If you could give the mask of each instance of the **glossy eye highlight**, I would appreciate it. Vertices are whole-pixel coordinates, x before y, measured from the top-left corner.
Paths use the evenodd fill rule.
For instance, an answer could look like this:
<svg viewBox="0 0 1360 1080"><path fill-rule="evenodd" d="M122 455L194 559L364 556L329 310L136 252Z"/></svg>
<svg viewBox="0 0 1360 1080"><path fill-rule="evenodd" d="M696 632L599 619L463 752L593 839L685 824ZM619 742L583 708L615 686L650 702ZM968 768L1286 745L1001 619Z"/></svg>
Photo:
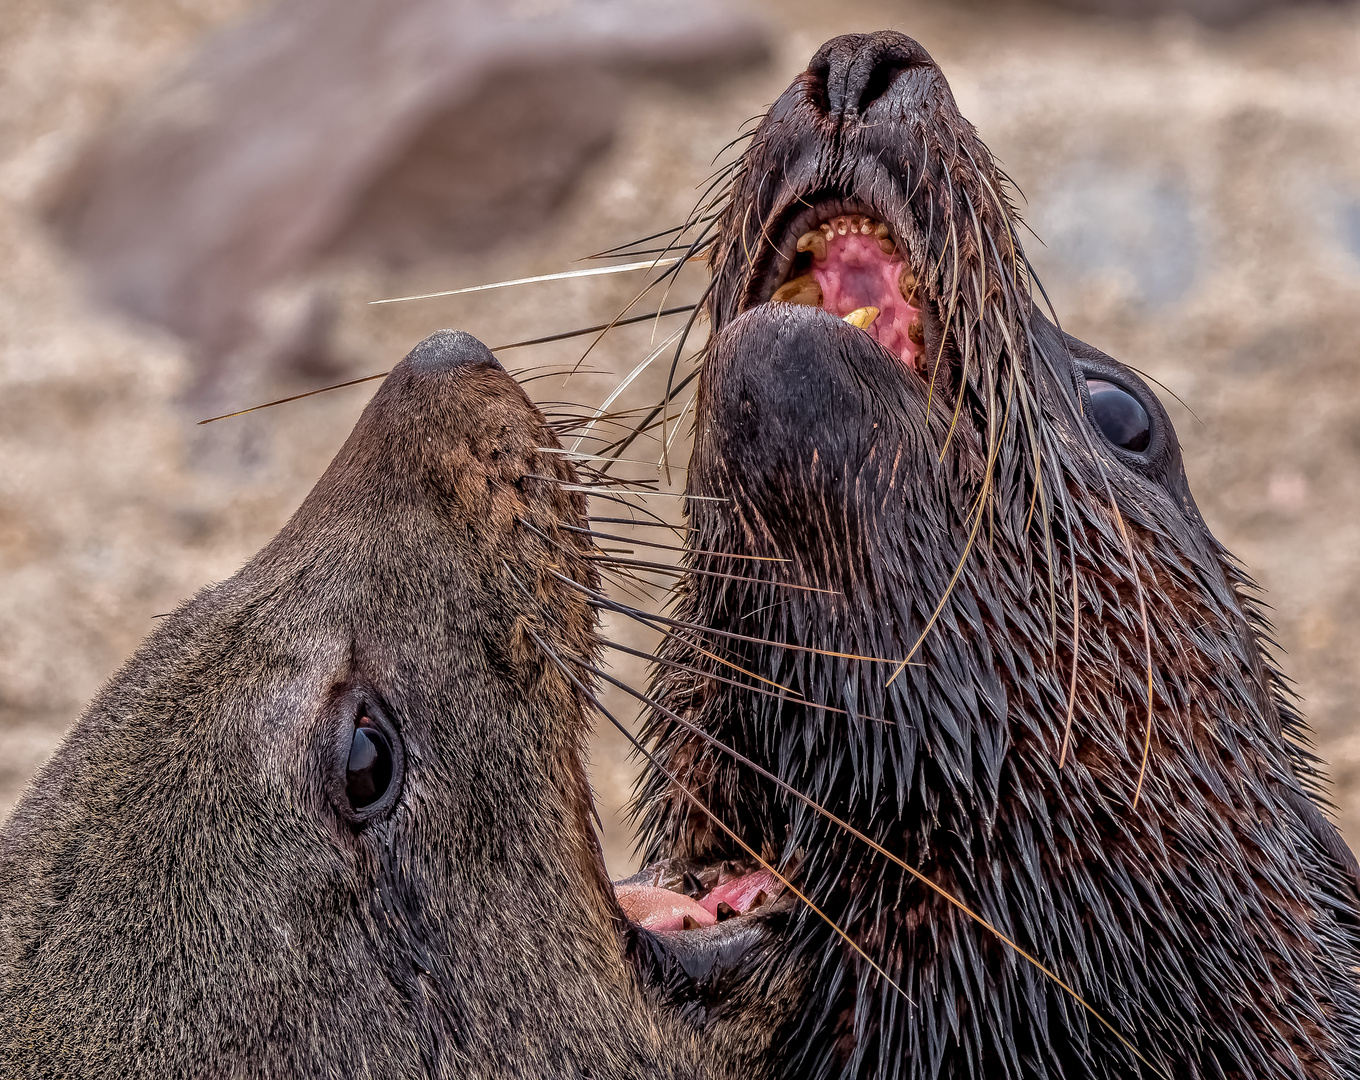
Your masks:
<svg viewBox="0 0 1360 1080"><path fill-rule="evenodd" d="M1126 450L1137 453L1146 450L1151 442L1151 422L1148 412L1136 397L1115 383L1099 379L1087 379L1091 408L1091 418L1096 426L1111 443Z"/></svg>
<svg viewBox="0 0 1360 1080"><path fill-rule="evenodd" d="M388 739L369 717L363 715L356 723L349 750L346 775L346 792L351 806L357 811L379 800L387 791L393 777L393 755Z"/></svg>

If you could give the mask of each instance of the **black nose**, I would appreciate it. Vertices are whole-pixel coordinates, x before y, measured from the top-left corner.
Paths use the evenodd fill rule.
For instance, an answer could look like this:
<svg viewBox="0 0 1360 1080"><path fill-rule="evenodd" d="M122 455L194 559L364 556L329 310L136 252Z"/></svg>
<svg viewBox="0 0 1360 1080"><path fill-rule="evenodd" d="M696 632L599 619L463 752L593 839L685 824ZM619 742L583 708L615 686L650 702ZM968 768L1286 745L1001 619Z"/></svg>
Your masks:
<svg viewBox="0 0 1360 1080"><path fill-rule="evenodd" d="M838 120L857 116L886 92L900 73L913 67L934 66L929 54L913 39L892 31L883 31L872 34L849 34L832 39L820 48L809 65L808 73L813 83L811 89L828 115Z"/></svg>

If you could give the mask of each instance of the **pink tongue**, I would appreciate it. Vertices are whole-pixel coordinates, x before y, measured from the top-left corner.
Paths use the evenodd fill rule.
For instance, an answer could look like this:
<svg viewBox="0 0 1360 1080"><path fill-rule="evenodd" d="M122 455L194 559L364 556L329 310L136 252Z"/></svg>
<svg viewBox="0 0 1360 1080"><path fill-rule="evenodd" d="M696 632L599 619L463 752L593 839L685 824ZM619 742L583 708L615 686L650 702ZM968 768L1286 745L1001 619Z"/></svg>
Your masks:
<svg viewBox="0 0 1360 1080"><path fill-rule="evenodd" d="M716 915L685 895L655 886L641 885L623 885L615 888L617 899L625 914L634 923L655 931L671 931L683 929L686 915L701 927L716 923Z"/></svg>
<svg viewBox="0 0 1360 1080"><path fill-rule="evenodd" d="M760 870L725 882L717 886L698 902L680 893L649 885L618 885L615 890L618 901L626 916L637 925L659 932L683 930L687 915L699 927L715 924L718 903L725 902L740 915L746 913L762 891L768 896L776 895L782 887L770 871Z"/></svg>
<svg viewBox="0 0 1360 1080"><path fill-rule="evenodd" d="M881 313L866 332L907 363L913 365L920 350L908 337L908 326L921 312L902 297L898 283L905 264L898 256L885 256L875 237L856 233L837 237L828 243L827 259L813 262L812 272L823 292L822 308L842 318L861 307L877 307Z"/></svg>

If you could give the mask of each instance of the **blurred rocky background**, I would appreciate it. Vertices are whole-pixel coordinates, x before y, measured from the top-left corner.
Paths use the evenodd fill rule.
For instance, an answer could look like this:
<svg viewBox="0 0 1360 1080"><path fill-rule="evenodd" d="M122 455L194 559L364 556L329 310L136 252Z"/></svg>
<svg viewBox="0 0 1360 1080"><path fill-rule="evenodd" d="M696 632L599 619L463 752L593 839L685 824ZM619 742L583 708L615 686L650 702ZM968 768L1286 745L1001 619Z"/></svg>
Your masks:
<svg viewBox="0 0 1360 1080"><path fill-rule="evenodd" d="M1266 588L1283 651L1334 777L1341 828L1360 844L1360 727L1352 717L1360 669L1360 18L1356 6L1239 0L1066 0L1012 2L752 0L744 7L663 0L489 0L252 4L245 0L5 0L0 71L0 816L91 695L163 613L205 583L227 576L276 531L339 446L375 384L359 385L200 427L197 419L384 370L433 329L456 325L495 345L610 320L635 296L638 274L584 278L400 304L368 301L583 267L584 255L678 224L695 202L717 154L836 33L892 27L917 36L943 66L962 107L1023 191L1032 258L1066 327L1157 379L1179 430L1192 485L1210 525ZM500 354L542 401L593 409L674 324L615 330L569 379L582 339ZM617 813L632 775L622 738L601 730L592 750L611 868L628 868L628 833ZM655 401L663 375L640 376L618 404ZM656 478L657 443L637 443L632 475ZM667 302L693 300L704 277L697 267L683 274ZM643 665L617 657L621 677L640 683ZM675 499L656 496L648 504L674 517ZM636 708L615 695L614 710L631 720Z"/></svg>

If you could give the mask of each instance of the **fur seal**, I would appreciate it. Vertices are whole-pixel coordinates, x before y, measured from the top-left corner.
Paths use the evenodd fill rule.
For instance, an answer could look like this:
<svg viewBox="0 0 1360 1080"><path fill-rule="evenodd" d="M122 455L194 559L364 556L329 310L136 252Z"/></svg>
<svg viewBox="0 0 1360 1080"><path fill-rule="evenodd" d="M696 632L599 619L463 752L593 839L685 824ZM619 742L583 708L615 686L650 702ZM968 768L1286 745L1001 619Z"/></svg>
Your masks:
<svg viewBox="0 0 1360 1080"><path fill-rule="evenodd" d="M100 693L25 794L0 836L0 1072L5 1077L207 1076L264 1077L730 1077L745 1051L698 1038L658 1006L629 960L628 932L602 865L582 759L584 695L546 659L545 650L596 655L595 614L578 589L597 583L574 474L543 417L480 342L447 330L424 341L389 375L328 470L281 533L236 575L181 605Z"/></svg>
<svg viewBox="0 0 1360 1080"><path fill-rule="evenodd" d="M1319 808L1322 781L1250 581L1210 533L1193 502L1168 414L1135 371L1063 332L1038 309L1004 175L956 106L940 69L915 40L889 32L830 40L761 120L741 158L710 252L712 334L700 378L688 486L692 577L685 582L652 688L649 767L638 798L654 880L681 864L699 904L710 894L695 867L737 864L730 881L758 874L754 851L808 897L753 950L751 986L800 966L808 990L773 1043L775 1075L808 1078L1198 1078L1332 1080L1360 1076L1360 882L1354 857Z"/></svg>

